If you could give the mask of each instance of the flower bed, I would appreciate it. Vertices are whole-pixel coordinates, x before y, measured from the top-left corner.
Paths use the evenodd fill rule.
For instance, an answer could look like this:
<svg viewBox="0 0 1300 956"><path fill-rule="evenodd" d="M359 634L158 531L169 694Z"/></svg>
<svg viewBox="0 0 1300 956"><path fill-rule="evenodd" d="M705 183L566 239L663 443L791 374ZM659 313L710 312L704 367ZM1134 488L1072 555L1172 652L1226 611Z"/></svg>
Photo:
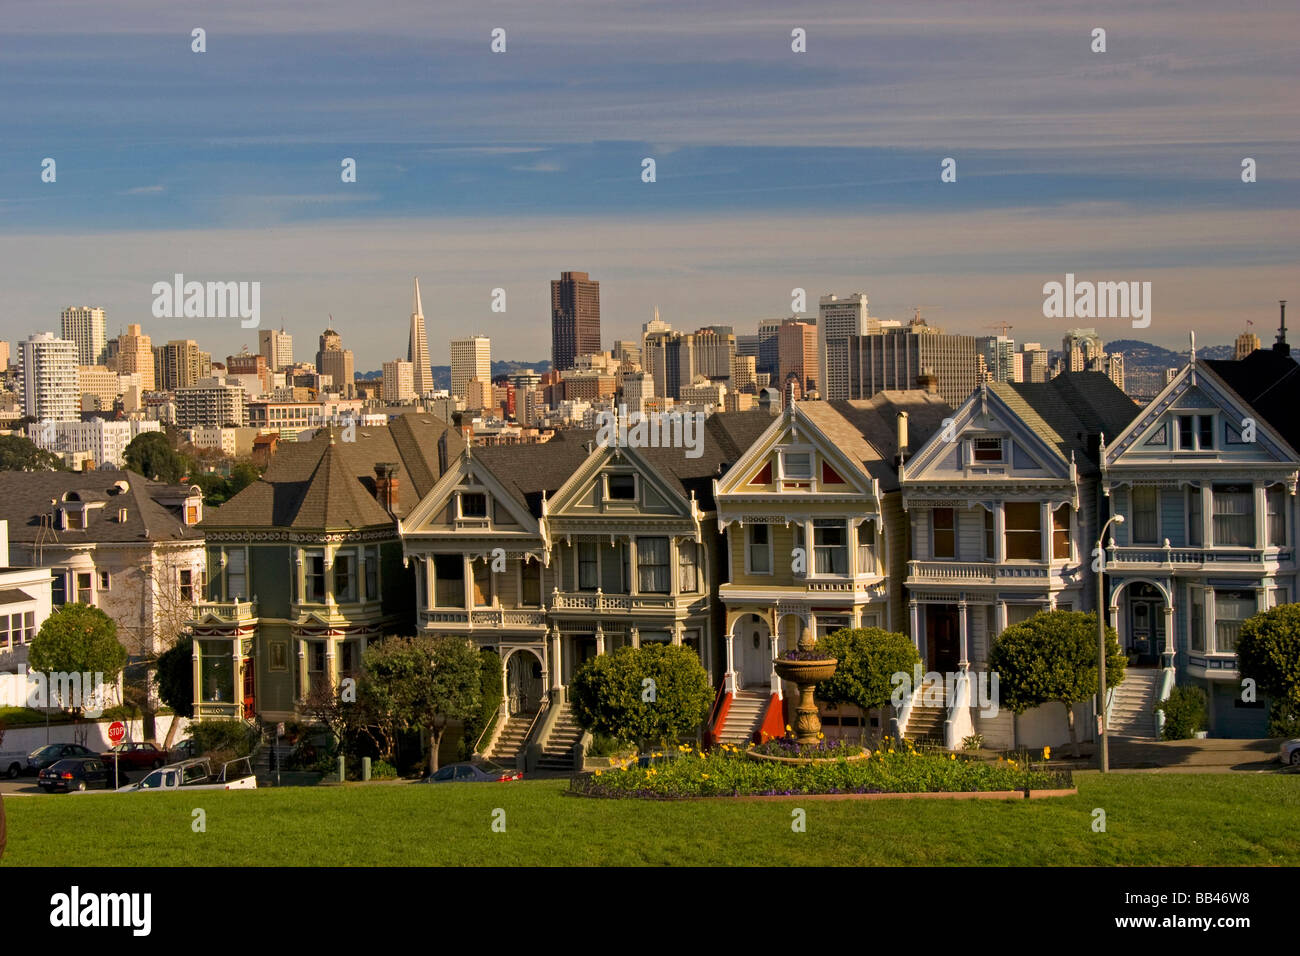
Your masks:
<svg viewBox="0 0 1300 956"><path fill-rule="evenodd" d="M869 756L870 752L857 743L825 739L824 735L814 744L800 744L792 734L787 736L768 739L758 745L750 747L746 752L755 758L795 761L849 759L861 759Z"/></svg>
<svg viewBox="0 0 1300 956"><path fill-rule="evenodd" d="M690 749L668 761L648 767L630 765L572 779L569 792L582 795L615 798L680 799L697 797L899 793L992 792L1069 789L1072 784L1068 773L1028 769L1013 759L994 764L919 753L906 747L889 748L887 743L866 759L801 764L748 759L742 750L729 747L705 754Z"/></svg>

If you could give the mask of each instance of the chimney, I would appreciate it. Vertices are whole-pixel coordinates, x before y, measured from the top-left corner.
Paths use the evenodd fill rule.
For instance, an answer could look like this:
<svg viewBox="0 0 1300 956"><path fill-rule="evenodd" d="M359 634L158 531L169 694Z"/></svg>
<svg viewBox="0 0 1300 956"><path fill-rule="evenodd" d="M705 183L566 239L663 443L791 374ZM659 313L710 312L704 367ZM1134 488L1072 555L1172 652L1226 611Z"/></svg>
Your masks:
<svg viewBox="0 0 1300 956"><path fill-rule="evenodd" d="M923 368L918 376L916 380L916 387L930 394L938 394L938 379L931 369Z"/></svg>
<svg viewBox="0 0 1300 956"><path fill-rule="evenodd" d="M375 499L391 514L396 516L400 506L399 483L397 476L399 466L395 463L376 463L374 467L375 477Z"/></svg>
<svg viewBox="0 0 1300 956"><path fill-rule="evenodd" d="M909 450L908 413L904 411L899 411L896 418L897 422L897 450L898 458L900 462L909 457Z"/></svg>
<svg viewBox="0 0 1300 956"><path fill-rule="evenodd" d="M1286 341L1285 314L1285 310L1286 300L1279 300L1280 308L1280 326L1277 340L1271 349L1276 353L1289 356L1291 351L1289 346Z"/></svg>

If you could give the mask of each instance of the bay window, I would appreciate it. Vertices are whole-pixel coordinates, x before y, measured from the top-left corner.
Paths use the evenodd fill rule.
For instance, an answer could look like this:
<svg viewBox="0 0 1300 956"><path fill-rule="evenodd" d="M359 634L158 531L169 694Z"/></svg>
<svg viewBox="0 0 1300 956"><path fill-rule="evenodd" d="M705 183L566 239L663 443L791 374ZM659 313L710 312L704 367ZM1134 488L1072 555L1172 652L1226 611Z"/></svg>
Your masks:
<svg viewBox="0 0 1300 956"><path fill-rule="evenodd" d="M348 550L336 552L333 558L333 589L335 602L346 603L357 601L357 576L356 555L354 551Z"/></svg>
<svg viewBox="0 0 1300 956"><path fill-rule="evenodd" d="M304 603L324 603L326 599L326 587L325 560L323 550L307 550L304 556L303 572L304 590Z"/></svg>
<svg viewBox="0 0 1300 956"><path fill-rule="evenodd" d="M1052 516L1053 528L1052 532L1053 546L1053 559L1069 559L1071 554L1070 541L1071 505L1063 504L1054 510Z"/></svg>
<svg viewBox="0 0 1300 956"><path fill-rule="evenodd" d="M679 593L695 593L698 589L697 558L697 544L693 541L684 541L680 547L678 564L679 576Z"/></svg>
<svg viewBox="0 0 1300 956"><path fill-rule="evenodd" d="M433 559L435 606L451 608L465 608L464 558L456 553L446 555L435 555Z"/></svg>
<svg viewBox="0 0 1300 956"><path fill-rule="evenodd" d="M1201 487L1194 487L1187 488L1188 542L1190 546L1200 546L1203 541L1203 535L1202 518L1203 512Z"/></svg>
<svg viewBox="0 0 1300 956"><path fill-rule="evenodd" d="M814 519L814 536L815 570L817 574L847 575L847 535L844 521L837 519Z"/></svg>
<svg viewBox="0 0 1300 956"><path fill-rule="evenodd" d="M247 552L242 548L236 548L225 552L226 564L226 600L236 601L248 594L247 579Z"/></svg>
<svg viewBox="0 0 1300 956"><path fill-rule="evenodd" d="M1133 523L1132 540L1133 544L1158 544L1158 497L1156 488L1147 486L1135 486L1132 490L1132 519Z"/></svg>
<svg viewBox="0 0 1300 956"><path fill-rule="evenodd" d="M1257 605L1255 592L1250 590L1230 590L1216 589L1214 594L1215 616L1215 652L1226 654L1235 653L1242 622L1256 613Z"/></svg>
<svg viewBox="0 0 1300 956"><path fill-rule="evenodd" d="M956 559L955 509L949 508L936 508L931 511L932 536L931 545L931 556L936 559Z"/></svg>
<svg viewBox="0 0 1300 956"><path fill-rule="evenodd" d="M671 581L670 577L669 540L665 537L637 537L638 590L643 593L670 593Z"/></svg>
<svg viewBox="0 0 1300 956"><path fill-rule="evenodd" d="M1004 506L1005 520L1005 557L1009 560L1042 560L1042 540L1041 509L1038 502L1006 502Z"/></svg>
<svg viewBox="0 0 1300 956"><path fill-rule="evenodd" d="M873 547L874 537L873 521L863 520L857 524L857 574L869 574L875 571L874 551Z"/></svg>
<svg viewBox="0 0 1300 956"><path fill-rule="evenodd" d="M772 568L770 547L771 543L771 537L770 526L758 524L745 526L747 573L754 574L772 574Z"/></svg>
<svg viewBox="0 0 1300 956"><path fill-rule="evenodd" d="M1284 546L1287 540L1286 517L1285 505L1287 498L1286 492L1283 485L1270 485L1266 490L1266 514L1267 546Z"/></svg>
<svg viewBox="0 0 1300 956"><path fill-rule="evenodd" d="M1213 529L1215 546L1229 546L1250 547L1254 545L1254 510L1253 491L1250 485L1217 485L1213 485Z"/></svg>
<svg viewBox="0 0 1300 956"><path fill-rule="evenodd" d="M599 567L598 544L593 540L579 540L577 547L578 577L578 589L595 591L599 585Z"/></svg>

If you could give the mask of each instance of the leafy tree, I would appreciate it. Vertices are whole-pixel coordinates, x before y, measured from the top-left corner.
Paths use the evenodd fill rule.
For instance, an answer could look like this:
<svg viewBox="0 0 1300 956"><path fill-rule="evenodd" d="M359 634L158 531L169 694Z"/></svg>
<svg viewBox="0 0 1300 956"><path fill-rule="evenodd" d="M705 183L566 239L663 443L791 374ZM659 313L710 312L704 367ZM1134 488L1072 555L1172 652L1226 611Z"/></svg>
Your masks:
<svg viewBox="0 0 1300 956"><path fill-rule="evenodd" d="M886 706L893 691L892 675L902 672L912 676L915 666L921 662L916 647L907 635L878 628L845 628L826 635L817 641L817 650L838 660L835 675L817 685L816 696L825 702L853 704L865 711Z"/></svg>
<svg viewBox="0 0 1300 956"><path fill-rule="evenodd" d="M396 730L418 729L428 732L430 739L429 774L436 772L441 741L450 722L471 720L480 709L481 663L479 653L471 643L461 638L447 637L390 637L367 649L364 656L365 674L362 690L370 707Z"/></svg>
<svg viewBox="0 0 1300 956"><path fill-rule="evenodd" d="M178 483L190 470L188 460L174 449L166 435L160 432L145 432L136 436L127 446L124 452L124 464L126 469L136 472L148 478L167 483Z"/></svg>
<svg viewBox="0 0 1300 956"><path fill-rule="evenodd" d="M193 681L193 636L186 636L158 657L156 677L159 699L179 717L192 718L194 694ZM166 743L169 749L172 734Z"/></svg>
<svg viewBox="0 0 1300 956"><path fill-rule="evenodd" d="M989 667L998 673L1001 702L1019 715L1032 708L1051 702L1060 702L1066 709L1072 755L1079 756L1073 705L1092 698L1098 690L1098 638L1096 613L1057 610L1038 613L1026 621L1007 628L995 642L990 653ZM1115 629L1106 626L1107 689L1113 689L1123 681L1127 660L1120 650Z"/></svg>
<svg viewBox="0 0 1300 956"><path fill-rule="evenodd" d="M58 471L65 470L64 462L59 456L41 449L33 442L23 436L0 436L0 470L9 471Z"/></svg>
<svg viewBox="0 0 1300 956"><path fill-rule="evenodd" d="M81 603L68 603L58 609L44 622L29 648L28 661L32 671L47 673L102 673L105 684L114 682L128 660L126 648L118 641L115 621L98 608ZM75 701L72 708L79 719L84 707L84 701Z"/></svg>
<svg viewBox="0 0 1300 956"><path fill-rule="evenodd" d="M1238 668L1242 679L1253 679L1259 691L1270 698L1270 734L1290 736L1296 725L1296 718L1300 713L1300 604L1283 604L1256 614L1242 623L1237 645Z"/></svg>
<svg viewBox="0 0 1300 956"><path fill-rule="evenodd" d="M571 697L576 718L585 729L625 740L637 740L643 749L648 741L663 741L694 732L708 716L715 695L696 652L685 646L651 643L637 648L623 647L613 652L590 659L579 668L572 681Z"/></svg>
<svg viewBox="0 0 1300 956"><path fill-rule="evenodd" d="M228 496L233 497L260 478L261 473L257 467L250 462L245 461L234 464L228 482Z"/></svg>
<svg viewBox="0 0 1300 956"><path fill-rule="evenodd" d="M464 723L464 750L466 758L472 755L472 749L479 736L494 717L499 707L503 693L503 685L501 659L496 653L488 650L480 650L480 704L478 712Z"/></svg>

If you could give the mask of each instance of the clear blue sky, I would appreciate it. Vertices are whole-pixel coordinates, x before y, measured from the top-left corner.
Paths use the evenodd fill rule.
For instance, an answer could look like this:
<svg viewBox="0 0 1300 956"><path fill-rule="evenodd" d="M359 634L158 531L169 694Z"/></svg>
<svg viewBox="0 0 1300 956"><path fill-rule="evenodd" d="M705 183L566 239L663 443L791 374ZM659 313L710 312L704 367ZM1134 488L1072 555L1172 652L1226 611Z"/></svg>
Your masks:
<svg viewBox="0 0 1300 956"><path fill-rule="evenodd" d="M905 319L915 305L946 330L981 334L1005 320L1016 338L1058 345L1066 324L1042 318L1042 284L1064 276L1153 282L1153 324L1141 332L1116 319L1096 321L1105 339L1135 337L1182 349L1192 327L1203 344L1229 341L1251 318L1266 341L1276 321L1276 298L1300 299L1297 283L1300 6L1289 2L1074 3L668 2L244 2L49 0L6 7L0 66L0 266L5 292L0 337L54 328L66 304L105 306L112 331L136 320L158 341L193 336L220 358L257 339L233 320L157 320L150 315L152 282L172 277L262 282L263 325L285 323L305 359L331 314L363 371L405 351L412 276L420 275L433 362L445 363L448 337L478 330L493 337L493 358L549 357L549 278L574 268L601 280L604 342L633 336L656 305L676 328L727 322L749 332L760 318L790 314L790 292L867 292L876 315ZM940 183L940 160L957 159L957 183ZM1241 160L1258 161L1258 183L1241 183ZM356 158L357 183L340 182L342 158ZM57 183L40 182L42 158L57 160ZM489 311L494 287L507 289L506 314ZM492 28L506 29L506 53L489 51ZM193 28L206 29L207 53L190 52ZM641 182L642 158L656 159L657 183ZM793 28L807 30L807 53L790 51ZM1107 53L1091 52L1093 28L1107 30Z"/></svg>

